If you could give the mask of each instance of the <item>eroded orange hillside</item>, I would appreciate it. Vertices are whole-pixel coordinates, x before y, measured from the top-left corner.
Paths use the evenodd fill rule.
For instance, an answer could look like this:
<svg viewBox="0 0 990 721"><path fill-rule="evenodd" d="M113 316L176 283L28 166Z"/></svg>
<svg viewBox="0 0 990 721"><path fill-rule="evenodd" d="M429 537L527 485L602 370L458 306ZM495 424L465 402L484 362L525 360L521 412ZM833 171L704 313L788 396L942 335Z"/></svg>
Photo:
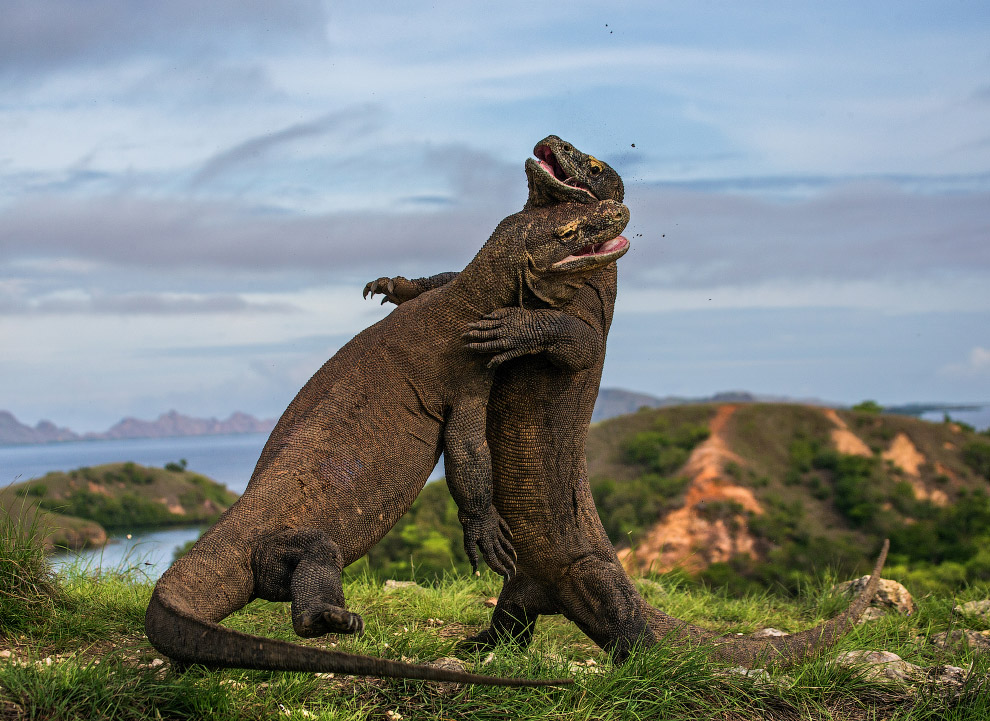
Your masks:
<svg viewBox="0 0 990 721"><path fill-rule="evenodd" d="M661 514L628 544L619 543L621 560L630 572L665 572L678 567L693 572L738 556L760 559L781 540L752 532L750 521L768 512L781 513L781 509L801 509L801 531L825 538L843 537L850 543L862 539L859 529L836 504L834 482L822 459L829 452L874 460L879 480L893 496L908 494L916 501L942 507L953 503L963 491L979 488L990 492L990 484L962 462L960 450L969 437L957 425L930 423L907 417L865 413L791 404L727 404L650 410L597 424L592 429L587 447L591 478L613 477L615 483L632 482L638 471L622 464L623 440L652 425L675 428L681 415L708 425L710 437L695 447L677 474L686 478L681 497L667 501ZM886 504L883 512L902 513L901 522L911 524L909 504Z"/></svg>

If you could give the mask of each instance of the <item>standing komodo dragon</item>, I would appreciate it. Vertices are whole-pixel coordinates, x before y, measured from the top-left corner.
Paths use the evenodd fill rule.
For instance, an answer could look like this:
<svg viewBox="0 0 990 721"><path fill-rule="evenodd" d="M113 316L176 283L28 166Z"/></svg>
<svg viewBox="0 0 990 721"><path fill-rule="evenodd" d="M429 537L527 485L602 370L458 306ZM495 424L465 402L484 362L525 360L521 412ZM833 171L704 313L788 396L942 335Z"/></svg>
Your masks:
<svg viewBox="0 0 990 721"><path fill-rule="evenodd" d="M530 642L538 615L562 613L620 662L634 645L667 640L678 642L711 642L715 657L736 664L793 662L827 648L860 617L876 591L887 548L885 543L868 584L844 612L815 628L784 637L758 638L722 636L667 615L645 603L619 562L597 514L587 477L585 443L602 372L607 334L612 317L616 292L616 265L610 264L589 277L587 284L561 310L503 308L473 326L468 347L480 352L496 353L490 364L499 366L488 407L488 439L493 461L495 505L510 527L518 560L518 573L504 584L489 629L467 640L464 645L487 648L506 640L525 646ZM553 135L537 144L534 153L541 161L526 161L530 190L527 207L561 198L581 200L574 190L580 187L587 203L606 198L623 201L623 183L612 168ZM365 287L398 304L456 277L455 272L414 280L381 278Z"/></svg>
<svg viewBox="0 0 990 721"><path fill-rule="evenodd" d="M628 221L628 210L619 202L608 200L593 205L565 204L518 213L503 220L469 266L441 290L405 304L349 342L316 373L294 399L271 434L243 496L158 581L146 614L146 632L154 647L178 663L276 670L317 671L507 685L541 685L558 682L492 678L327 651L246 635L217 624L255 598L290 602L294 631L304 637L361 631L363 618L345 609L340 570L368 552L412 505L443 450L449 487L458 504L469 557L476 563L478 544L492 568L508 577L515 568L505 525L492 506L491 469L485 435L486 408L493 374L482 357L463 346L464 328L498 308L533 297L564 303L596 268L612 263L628 249L628 241L619 234Z"/></svg>

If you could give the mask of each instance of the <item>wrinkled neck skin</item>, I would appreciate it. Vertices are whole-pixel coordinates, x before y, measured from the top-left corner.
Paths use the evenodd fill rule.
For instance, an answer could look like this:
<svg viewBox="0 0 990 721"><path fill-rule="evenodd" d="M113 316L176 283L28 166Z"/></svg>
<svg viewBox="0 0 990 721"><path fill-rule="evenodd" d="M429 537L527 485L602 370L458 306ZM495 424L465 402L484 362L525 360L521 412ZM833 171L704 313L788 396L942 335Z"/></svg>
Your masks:
<svg viewBox="0 0 990 721"><path fill-rule="evenodd" d="M615 261L604 266L586 269L579 272L562 273L539 269L531 258L524 269L518 284L521 290L517 306L529 309L559 309L568 303L591 276L597 273L604 267L615 267Z"/></svg>
<svg viewBox="0 0 990 721"><path fill-rule="evenodd" d="M588 266L568 271L552 270L549 258L539 256L549 255L540 244L540 236L550 233L548 219L544 213L524 211L505 218L466 269L444 287L444 291L456 298L466 317L480 317L502 307L545 308L558 308L566 304L593 274L604 266Z"/></svg>
<svg viewBox="0 0 990 721"><path fill-rule="evenodd" d="M443 292L456 299L456 303L444 305L459 310L464 317L481 317L499 308L518 305L522 294L520 284L529 260L525 242L526 235L534 224L535 218L529 217L524 213L517 213L502 220L492 235L465 269L453 280L442 288Z"/></svg>

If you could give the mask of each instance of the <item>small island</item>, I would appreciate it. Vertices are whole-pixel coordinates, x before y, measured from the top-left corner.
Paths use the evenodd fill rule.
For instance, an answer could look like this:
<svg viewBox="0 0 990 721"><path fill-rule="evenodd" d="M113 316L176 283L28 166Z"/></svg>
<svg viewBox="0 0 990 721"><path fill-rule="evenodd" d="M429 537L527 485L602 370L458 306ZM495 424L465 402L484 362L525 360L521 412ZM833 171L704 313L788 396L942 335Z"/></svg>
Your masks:
<svg viewBox="0 0 990 721"><path fill-rule="evenodd" d="M236 499L237 495L222 485L200 474L187 470L185 460L159 468L147 467L131 462L117 463L81 468L66 472L54 472L0 489L0 507L22 528L35 528L47 551L66 549L73 550L100 547L107 543L109 533L188 525L213 523Z"/></svg>

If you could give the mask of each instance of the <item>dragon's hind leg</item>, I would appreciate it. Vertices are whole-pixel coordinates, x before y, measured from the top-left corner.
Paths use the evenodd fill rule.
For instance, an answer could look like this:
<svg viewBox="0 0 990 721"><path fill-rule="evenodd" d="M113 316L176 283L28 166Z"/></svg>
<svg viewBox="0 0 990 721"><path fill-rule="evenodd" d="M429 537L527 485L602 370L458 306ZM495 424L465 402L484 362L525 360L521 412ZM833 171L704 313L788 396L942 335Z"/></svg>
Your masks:
<svg viewBox="0 0 990 721"><path fill-rule="evenodd" d="M274 601L291 601L291 612L294 631L301 637L315 637L331 633L362 633L365 623L360 615L346 610L341 579L342 558L337 546L327 534L319 530L302 528L288 530L259 543L252 559L256 597Z"/></svg>
<svg viewBox="0 0 990 721"><path fill-rule="evenodd" d="M504 583L489 628L476 635L465 639L458 644L459 648L466 650L486 650L494 647L500 643L512 643L524 649L531 642L538 616L542 614L552 614L558 612L555 605L544 589L525 573L520 572Z"/></svg>

